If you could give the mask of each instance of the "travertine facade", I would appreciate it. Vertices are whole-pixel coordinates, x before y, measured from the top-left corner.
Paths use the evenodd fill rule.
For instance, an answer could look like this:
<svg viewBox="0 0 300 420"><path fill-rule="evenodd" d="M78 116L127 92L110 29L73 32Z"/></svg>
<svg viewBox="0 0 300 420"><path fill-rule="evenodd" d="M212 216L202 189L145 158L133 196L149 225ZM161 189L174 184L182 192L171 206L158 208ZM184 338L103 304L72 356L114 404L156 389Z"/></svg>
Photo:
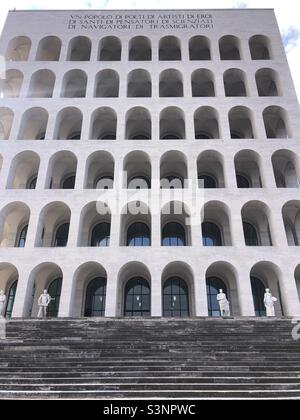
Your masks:
<svg viewBox="0 0 300 420"><path fill-rule="evenodd" d="M20 317L36 316L38 295L47 287L56 298L49 315L62 317L143 315L162 316L199 316L216 315L214 289L223 284L231 302L231 312L236 316L263 315L261 295L263 289L269 286L278 300L276 315L300 316L300 192L300 122L299 107L273 10L236 10L199 11L10 11L1 39L0 50L6 59L6 72L2 80L0 149L2 166L0 177L0 287L8 297L7 316ZM137 202L143 214L120 214L115 208L116 201L121 209ZM182 215L163 211L170 202L183 202L187 205ZM187 213L203 214L202 227L196 216L189 227ZM106 201L110 208L110 214L102 215L96 210ZM161 179L174 183L175 189L160 186Z"/></svg>

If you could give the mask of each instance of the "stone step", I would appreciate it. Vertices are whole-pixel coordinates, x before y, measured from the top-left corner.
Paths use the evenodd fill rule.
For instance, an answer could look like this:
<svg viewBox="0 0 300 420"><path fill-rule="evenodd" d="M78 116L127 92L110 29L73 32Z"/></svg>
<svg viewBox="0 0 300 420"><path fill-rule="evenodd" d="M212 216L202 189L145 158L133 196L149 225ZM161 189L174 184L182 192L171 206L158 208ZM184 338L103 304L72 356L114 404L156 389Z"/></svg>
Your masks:
<svg viewBox="0 0 300 420"><path fill-rule="evenodd" d="M179 319L97 319L11 320L7 325L8 340L0 341L0 399L47 398L80 399L139 398L191 398L210 399L255 398L300 399L300 343L293 340L291 334L293 326L291 320L277 319Z"/></svg>
<svg viewBox="0 0 300 420"><path fill-rule="evenodd" d="M70 384L72 385L62 385L58 384L46 385L19 384L11 385L5 385L6 391L13 391L13 390L26 392L42 390L61 392L82 391L130 391L153 391L158 390L165 391L169 390L174 391L180 390L185 391L245 391L279 391L283 390L290 391L299 391L300 396L300 384L280 383L282 384L201 384L188 384L178 383L164 384L160 383L136 384L130 384L118 383L117 381L113 384L97 384L99 385L85 383L82 385Z"/></svg>
<svg viewBox="0 0 300 420"><path fill-rule="evenodd" d="M299 366L300 362L300 358L299 355L293 354L283 358L279 356L265 355L250 354L236 355L231 355L229 353L225 355L195 355L193 362L201 361L209 363L209 362L217 360L223 364L242 361L244 362L251 361L256 363L260 361L264 363L266 362L271 364L276 363L276 364L289 363L292 361ZM18 357L14 356L9 358L10 363L15 365L16 364L37 363L41 365L45 363L47 364L66 363L64 362L73 363L87 363L87 361L91 363L102 363L108 360L111 361L117 360L111 356L102 358L101 355L91 357L86 355L71 356L71 357L59 355L55 357L48 355L48 357L42 357L37 352L36 356L31 356L21 355ZM164 361L173 360L175 359L171 356L162 355L160 356L156 356L156 360ZM8 356L0 358L0 367L7 365ZM131 358L126 356L122 360L128 359L128 362L131 362Z"/></svg>
<svg viewBox="0 0 300 420"><path fill-rule="evenodd" d="M286 380L290 378L299 382L300 375L300 371L293 372L295 371L281 373L280 377L278 372L273 372L257 371L253 372L249 371L222 371L216 372L212 370L210 371L185 371L183 370L174 372L174 370L166 371L154 371L156 370L139 371L131 370L130 372L112 371L87 371L78 369L76 372L59 372L55 373L51 372L23 372L21 376L14 372L11 373L7 372L0 375L1 379L5 380L11 378L15 381L17 379L27 381L28 379L47 380L70 378L73 379L80 378L85 380L89 379L112 378L114 381L117 378L123 378L132 377L140 379L143 378L170 378L189 378L214 379L218 380L223 378L237 380L241 378L248 378L256 380L262 380L265 378L271 379L272 378L278 379L282 378Z"/></svg>
<svg viewBox="0 0 300 420"><path fill-rule="evenodd" d="M285 345L275 346L260 346L249 343L249 346L237 346L233 344L226 346L214 346L213 342L210 346L204 345L200 345L195 348L192 347L187 343L185 347L177 347L173 345L158 349L156 348L153 349L150 345L143 348L133 347L123 348L124 352L129 352L136 351L145 352L146 350L156 352L180 352L188 350L191 352L196 352L200 354L204 354L208 352L216 354L219 353L219 354L231 352L236 352L257 354L268 353L281 353L285 350L286 354L293 353L299 353L300 347L298 346L289 346ZM61 352L73 351L77 353L80 352L93 351L97 350L102 353L110 353L113 351L118 352L116 351L122 352L122 346L113 346L103 349L101 343L94 343L94 345L80 346L57 346L56 343L49 343L47 345L41 345L41 341L37 343L33 343L29 345L21 345L17 347L7 345L0 351L0 355L7 353L11 350L17 353L21 351L28 352L34 351L39 353L48 352L54 353L58 350Z"/></svg>
<svg viewBox="0 0 300 420"><path fill-rule="evenodd" d="M142 337L146 337L150 340L156 337L162 333L167 333L167 336L175 340L179 337L183 337L187 339L208 339L213 336L218 336L220 340L225 340L228 338L237 339L241 336L245 337L258 336L264 333L275 341L274 333L282 334L282 337L288 337L290 332L293 328L293 324L289 324L283 329L273 329L273 331L263 329L259 330L253 329L244 331L236 326L237 330L233 332L228 328L224 327L220 330L213 328L207 330L201 327L195 331L186 329L180 333L173 330L178 327L177 326L172 329L161 328L154 331L141 330L141 337L139 337L140 341ZM18 333L18 327L15 331L11 331L8 323L7 330L8 338L17 338L21 336L28 338L37 336L42 338L55 337L68 337L91 338L91 332L95 338L100 338L105 335L112 338L116 337L122 331L122 337L129 337L136 336L135 333L136 328L144 328L135 324L135 328L128 330L121 330L123 329L112 331L86 330L73 330L70 328L66 328L66 334L64 334L63 330L55 331L55 328L42 331L43 330L30 330L26 332ZM226 331L226 337L224 334Z"/></svg>
<svg viewBox="0 0 300 420"><path fill-rule="evenodd" d="M66 400L71 399L75 400L80 399L84 400L99 399L107 400L110 399L121 399L125 400L142 399L148 400L157 399L158 394L160 399L167 400L197 399L204 400L210 399L215 400L237 400L235 399L246 400L248 399L253 400L261 399L276 400L300 400L300 393L298 390L292 391L279 390L275 391L271 390L263 391L199 391L174 391L158 389L154 391L112 391L81 391L71 392L45 391L33 391L29 392L15 391L9 392L0 390L0 399L5 400L14 399L12 400L37 399L62 399Z"/></svg>
<svg viewBox="0 0 300 420"><path fill-rule="evenodd" d="M293 385L300 386L300 379L296 377L265 377L261 378L244 376L240 377L196 377L192 374L190 377L184 376L170 376L166 377L156 376L155 377L146 375L148 376L138 377L126 377L80 378L62 378L58 377L52 378L31 378L33 377L23 378L16 377L8 378L4 378L0 377L0 388L4 386L48 386L53 387L57 385L63 386L76 385L83 386L87 384L91 386L109 385L114 385L119 383L123 385L127 384L134 385L143 384L141 385L152 384L157 384L161 385L170 384L187 384L195 386L212 384L219 385L230 385L239 384L243 385L250 384L254 385L263 384L267 386L288 384Z"/></svg>
<svg viewBox="0 0 300 420"><path fill-rule="evenodd" d="M299 352L295 351L291 351L284 354L281 351L282 357L280 357L280 351L272 352L266 351L257 351L241 352L233 348L229 350L214 352L213 350L207 351L205 353L193 351L189 352L176 349L170 349L162 352L147 350L148 351L134 350L122 353L120 350L103 351L99 348L97 356L91 356L91 361L104 360L123 360L125 359L132 360L132 355L135 354L139 356L139 359L147 360L152 358L154 360L180 359L189 360L191 357L194 360L208 360L212 359L225 360L223 361L234 359L240 354L239 360L252 358L253 360L260 359L270 358L289 361L297 359L299 356ZM81 358L85 360L89 352L89 348L82 351L77 355L67 356L62 356L56 353L52 354L51 351L41 353L39 350L31 352L27 349L21 353L17 351L12 359L18 360L21 358L29 360L34 360L38 359L43 360L47 360L46 353L51 360L66 359L72 360L73 359L77 360ZM0 361L7 360L7 356L0 355Z"/></svg>
<svg viewBox="0 0 300 420"><path fill-rule="evenodd" d="M180 331L180 326L176 325L168 325L158 326L155 330L146 327L142 324L133 321L133 325L129 328L115 327L114 329L108 328L99 329L99 328L92 329L85 325L81 325L80 328L74 328L71 326L66 325L65 328L67 332L73 334L74 333L78 336L89 336L91 332L97 335L107 334L112 336L121 331L126 335L132 335L136 329L141 330L141 334L150 338L163 331L169 332L171 336L177 337L181 335L185 336L193 334L205 337L206 336L213 331L221 337L222 331L228 331L230 336L235 337L241 334L245 336L252 334L260 334L262 331L271 336L273 331L278 332L287 333L287 329L293 328L294 323L290 322L283 324L280 328L273 326L269 326L266 328L257 328L254 326L251 328L245 328L236 324L234 328L225 324L221 327L217 328L212 325L208 328L203 324L199 323L193 328L186 327L185 329ZM56 326L50 327L46 324L44 324L37 328L22 329L22 334L28 336L32 334L40 333L43 335L49 335L54 334L56 330L58 335L63 335L64 329ZM21 325L12 327L9 322L6 322L7 332L12 335L16 335L21 327Z"/></svg>
<svg viewBox="0 0 300 420"><path fill-rule="evenodd" d="M255 366L251 367L242 365L236 366L185 366L181 367L171 366L133 366L129 367L123 366L109 366L109 365L104 368L103 372L130 372L135 371L144 372L153 371L162 372L166 371L168 372L171 367L173 372L205 372L209 371L217 373L222 372L235 372L237 369L246 372L258 372L264 371L266 375L270 372L275 372L278 374L284 374L287 372L294 372L295 370L294 366L263 367ZM7 367L0 370L1 375L8 373L21 375L24 373L32 372L51 373L56 373L60 374L63 372L93 372L94 370L99 368L93 366L87 367L88 366L80 366L71 367L67 366L58 368L56 367L48 368L50 367L43 367L29 366L21 368L13 368ZM295 369L300 371L299 367Z"/></svg>
<svg viewBox="0 0 300 420"><path fill-rule="evenodd" d="M300 363L296 363L292 360L284 360L279 363L270 361L266 359L262 359L254 360L250 358L246 360L244 359L236 361L225 361L214 359L205 361L200 359L198 361L193 359L187 360L183 355L177 358L169 358L153 360L142 359L137 362L133 362L126 358L123 359L123 364L129 362L129 366L165 366L167 365L175 367L186 366L196 367L205 365L206 367L210 366L215 367L219 366L223 368L227 366L236 367L240 366L255 367L272 367L283 368L291 365L292 363L296 370L300 368ZM91 361L87 358L81 362L75 361L70 361L65 359L54 361L44 361L40 362L38 359L33 361L35 367L40 368L45 367L49 368L68 367L70 368L78 366L94 368L109 366L122 366L119 360L117 364L113 364L113 359L111 358L105 362L103 361ZM23 368L28 366L28 362L14 361L10 360L0 364L0 367Z"/></svg>
<svg viewBox="0 0 300 420"><path fill-rule="evenodd" d="M95 350L100 349L104 351L116 350L120 350L123 348L128 351L133 350L138 350L153 349L150 342L148 346L137 346L128 344L126 348L125 345L106 342L106 346L103 346L101 342L97 341L89 342L88 343L83 341L79 342L68 342L45 340L46 341L37 340L31 343L25 340L17 344L8 341L1 347L3 352L13 349L14 351L29 350L33 349L43 351L59 351L65 351L72 350L77 352L81 350ZM188 342L181 342L184 343L177 347L173 342L169 344L165 342L161 346L161 348L154 347L154 350L161 351L172 349L182 349L192 348L192 349L203 353L207 351L222 352L237 350L243 352L281 351L284 349L291 352L295 352L300 349L299 343L290 343L290 341L282 342L276 344L270 343L266 344L248 341L248 346L233 342L225 343L219 342L218 344L210 343L200 343L195 346L190 346Z"/></svg>
<svg viewBox="0 0 300 420"><path fill-rule="evenodd" d="M84 358L88 352L90 359L106 359L110 357L115 358L119 356L120 359L131 357L133 353L145 355L143 357L151 357L154 359L178 357L182 355L185 359L187 355L192 354L195 359L215 358L216 357L225 359L229 357L235 358L236 356L248 358L246 357L261 358L268 357L288 359L294 359L300 356L298 349L291 349L283 354L281 350L273 349L274 351L253 349L249 348L248 351L234 348L226 349L217 349L211 348L204 351L200 349L193 350L189 347L185 349L173 347L158 350L154 350L150 348L142 349L128 349L122 353L121 349L111 348L109 352L106 348L104 351L101 347L91 350L89 348L81 349L64 349L60 351L54 350L50 348L44 349L38 347L33 350L26 348L15 350L14 348L10 353L6 351L0 352L0 360L9 358L18 359L22 357L36 359L36 358L45 359L50 358L54 359L61 358L66 358L73 359Z"/></svg>

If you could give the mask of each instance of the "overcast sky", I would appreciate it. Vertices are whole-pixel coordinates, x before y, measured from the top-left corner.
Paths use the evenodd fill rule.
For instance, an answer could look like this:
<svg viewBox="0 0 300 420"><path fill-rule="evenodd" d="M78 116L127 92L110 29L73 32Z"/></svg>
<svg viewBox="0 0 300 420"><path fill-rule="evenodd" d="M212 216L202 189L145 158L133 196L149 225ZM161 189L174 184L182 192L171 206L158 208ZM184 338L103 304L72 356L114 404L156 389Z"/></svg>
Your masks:
<svg viewBox="0 0 300 420"><path fill-rule="evenodd" d="M281 31L299 98L300 98L300 14L298 1L292 0L183 0L99 0L18 0L12 0L9 2L5 1L1 1L0 6L0 25L1 31L6 17L7 11L14 8L19 9L151 9L159 8L162 9L177 9L192 8L196 9L215 8L274 8L278 19Z"/></svg>

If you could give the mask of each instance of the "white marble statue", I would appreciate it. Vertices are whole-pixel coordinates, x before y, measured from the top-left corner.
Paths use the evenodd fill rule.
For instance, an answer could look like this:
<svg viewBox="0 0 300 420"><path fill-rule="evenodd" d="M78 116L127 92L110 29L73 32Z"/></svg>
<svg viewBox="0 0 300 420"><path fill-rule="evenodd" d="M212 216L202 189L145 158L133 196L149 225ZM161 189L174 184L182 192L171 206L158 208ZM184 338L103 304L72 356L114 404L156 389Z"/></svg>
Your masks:
<svg viewBox="0 0 300 420"><path fill-rule="evenodd" d="M6 295L5 295L3 290L0 290L0 317L3 318L5 314L6 300Z"/></svg>
<svg viewBox="0 0 300 420"><path fill-rule="evenodd" d="M264 296L264 304L266 309L266 313L267 317L275 317L275 310L274 303L277 302L277 299L271 295L270 289L266 289L266 292Z"/></svg>
<svg viewBox="0 0 300 420"><path fill-rule="evenodd" d="M50 303L52 299L47 290L44 290L43 294L39 297L38 302L39 310L38 314L38 318L46 318L47 316L47 310Z"/></svg>
<svg viewBox="0 0 300 420"><path fill-rule="evenodd" d="M217 296L217 300L219 304L220 309L222 317L226 317L230 316L230 305L226 295L221 288L219 291L219 293Z"/></svg>

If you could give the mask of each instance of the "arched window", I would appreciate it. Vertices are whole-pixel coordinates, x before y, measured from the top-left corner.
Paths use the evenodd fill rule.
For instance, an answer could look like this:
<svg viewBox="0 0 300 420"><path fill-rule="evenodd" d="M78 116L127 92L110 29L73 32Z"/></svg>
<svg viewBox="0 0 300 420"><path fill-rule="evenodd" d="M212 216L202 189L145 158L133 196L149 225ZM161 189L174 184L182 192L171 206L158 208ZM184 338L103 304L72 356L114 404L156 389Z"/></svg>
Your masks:
<svg viewBox="0 0 300 420"><path fill-rule="evenodd" d="M90 131L89 138L95 140L115 140L117 132L117 116L116 112L112 109L108 107L101 107L94 111L92 115L91 120Z"/></svg>
<svg viewBox="0 0 300 420"><path fill-rule="evenodd" d="M44 69L36 71L32 76L29 87L28 93L28 97L33 98L52 98L56 77L53 72L49 70Z"/></svg>
<svg viewBox="0 0 300 420"><path fill-rule="evenodd" d="M189 310L189 294L187 285L185 281L179 277L170 277L165 283L163 289L163 317L187 317L190 315Z"/></svg>
<svg viewBox="0 0 300 420"><path fill-rule="evenodd" d="M271 59L270 48L270 43L269 39L265 36L261 35L255 35L249 40L249 44L252 60L269 60Z"/></svg>
<svg viewBox="0 0 300 420"><path fill-rule="evenodd" d="M93 228L93 229L91 237L91 247L108 247L110 242L110 224L108 223L101 223L97 225Z"/></svg>
<svg viewBox="0 0 300 420"><path fill-rule="evenodd" d="M6 98L15 98L19 97L23 82L24 78L24 76L22 72L18 70L10 69L12 70L7 70L5 73L5 78L1 80L0 87L0 97L1 99Z"/></svg>
<svg viewBox="0 0 300 420"><path fill-rule="evenodd" d="M24 248L25 247L27 234L28 229L28 225L26 225L20 232L19 236L18 237L16 247L20 248Z"/></svg>
<svg viewBox="0 0 300 420"><path fill-rule="evenodd" d="M279 96L279 90L278 88L279 84L279 80L277 72L272 69L267 68L263 68L263 69L258 70L255 76L256 78L256 82L259 96L263 97L274 96Z"/></svg>
<svg viewBox="0 0 300 420"><path fill-rule="evenodd" d="M206 282L207 291L208 311L208 315L211 317L220 317L222 316L217 299L217 295L219 294L219 291L221 288L226 295L229 300L229 298L227 290L227 288L224 282L220 278L214 277L209 277Z"/></svg>
<svg viewBox="0 0 300 420"><path fill-rule="evenodd" d="M84 71L80 70L72 70L67 72L64 76L63 81L63 85L61 95L61 97L68 98L83 98L86 96L87 82L87 75Z"/></svg>
<svg viewBox="0 0 300 420"><path fill-rule="evenodd" d="M162 61L166 61L181 60L181 47L180 42L178 38L173 36L167 36L163 38L162 38L159 43L159 60Z"/></svg>
<svg viewBox="0 0 300 420"><path fill-rule="evenodd" d="M148 71L141 69L135 69L129 73L127 80L127 97L152 97L152 82L151 75Z"/></svg>
<svg viewBox="0 0 300 420"><path fill-rule="evenodd" d="M300 246L300 201L290 201L283 206L282 211L282 215L286 233L287 241L289 246Z"/></svg>
<svg viewBox="0 0 300 420"><path fill-rule="evenodd" d="M261 174L262 160L260 156L256 152L249 150L242 150L236 154L234 160L237 187L243 189L257 188L261 188L265 186L264 179Z"/></svg>
<svg viewBox="0 0 300 420"><path fill-rule="evenodd" d="M144 279L140 277L135 277L128 281L125 288L124 309L124 317L145 317L150 316L150 288L148 282Z"/></svg>
<svg viewBox="0 0 300 420"><path fill-rule="evenodd" d="M152 136L152 125L151 116L150 112L146 109L142 107L136 107L129 110L126 114L126 124L125 131L126 139L131 140L150 140Z"/></svg>
<svg viewBox="0 0 300 420"><path fill-rule="evenodd" d="M247 246L273 246L272 235L271 233L269 220L270 216L270 210L267 205L261 202L257 201L252 201L245 204L242 209L242 221L246 223L244 226L244 232L245 242Z"/></svg>
<svg viewBox="0 0 300 420"><path fill-rule="evenodd" d="M98 278L93 278L88 285L86 292L86 296L84 316L87 317L104 317L105 313L106 293L106 279L100 277Z"/></svg>
<svg viewBox="0 0 300 420"><path fill-rule="evenodd" d="M217 184L215 179L212 176L208 175L201 175L199 176L198 177L198 182L199 188L209 189L213 189L217 188Z"/></svg>
<svg viewBox="0 0 300 420"><path fill-rule="evenodd" d="M242 70L238 69L228 69L224 74L223 78L224 82L225 94L228 97L240 97L247 96L246 79L245 73Z"/></svg>
<svg viewBox="0 0 300 420"><path fill-rule="evenodd" d="M22 236L27 232L23 231L24 226L29 223L30 215L30 210L26 204L19 202L9 203L2 211L1 216L1 228L0 241L1 247L17 247L22 246L21 234ZM0 278L2 281L3 274L1 274ZM1 282L0 287L1 289Z"/></svg>
<svg viewBox="0 0 300 420"><path fill-rule="evenodd" d="M220 138L219 121L218 115L217 111L213 108L209 107L201 107L194 113L194 117L195 139L216 139Z"/></svg>
<svg viewBox="0 0 300 420"><path fill-rule="evenodd" d="M244 106L233 107L229 113L229 121L231 136L232 139L250 139L254 138L253 117L252 111Z"/></svg>
<svg viewBox="0 0 300 420"><path fill-rule="evenodd" d="M214 97L215 95L215 84L214 75L212 71L205 69L197 69L199 70L195 70L192 74L191 80L192 88L192 96L195 97Z"/></svg>
<svg viewBox="0 0 300 420"><path fill-rule="evenodd" d="M182 75L178 70L174 69L168 69L163 71L160 75L159 94L160 97L183 97L183 82Z"/></svg>
<svg viewBox="0 0 300 420"><path fill-rule="evenodd" d="M255 228L252 224L245 222L243 222L243 226L245 242L247 246L258 246L260 245L258 236L257 232Z"/></svg>
<svg viewBox="0 0 300 420"><path fill-rule="evenodd" d="M88 61L90 60L91 52L91 48L92 44L90 39L84 36L79 36L77 37L72 39L69 44L68 56L67 60L70 61Z"/></svg>
<svg viewBox="0 0 300 420"><path fill-rule="evenodd" d="M276 183L277 188L300 188L300 178L297 173L296 169L297 163L296 163L298 158L293 152L286 150L279 150L273 154L272 158L272 162Z"/></svg>
<svg viewBox="0 0 300 420"><path fill-rule="evenodd" d="M119 86L120 84L119 75L115 70L106 69L99 72L96 77L95 85L94 96L100 98L100 97L105 98L115 98L119 96Z"/></svg>
<svg viewBox="0 0 300 420"><path fill-rule="evenodd" d="M249 181L245 176L238 174L236 176L237 183L237 187L242 189L246 189L251 188L250 182Z"/></svg>
<svg viewBox="0 0 300 420"><path fill-rule="evenodd" d="M288 121L288 116L287 112L283 108L276 106L270 106L264 110L263 115L264 122L267 138L272 138L270 139L277 138L286 139L291 137L292 135Z"/></svg>
<svg viewBox="0 0 300 420"><path fill-rule="evenodd" d="M43 38L39 43L36 58L37 61L59 61L61 51L61 47L62 43L60 39L54 36L50 36Z"/></svg>
<svg viewBox="0 0 300 420"><path fill-rule="evenodd" d="M203 246L223 246L223 243L221 231L219 227L215 224L210 222L203 222L202 226Z"/></svg>
<svg viewBox="0 0 300 420"><path fill-rule="evenodd" d="M16 294L17 286L18 282L16 280L11 286L8 294L6 308L5 313L5 317L7 318L11 318L12 316L12 315L14 304Z"/></svg>
<svg viewBox="0 0 300 420"><path fill-rule="evenodd" d="M261 317L262 317L266 316L266 309L264 303L265 286L264 285L261 280L255 277L251 276L251 285L254 304L256 316Z"/></svg>
<svg viewBox="0 0 300 420"><path fill-rule="evenodd" d="M174 222L172 222L165 225L162 231L162 246L186 246L186 233L184 228L181 224Z"/></svg>
<svg viewBox="0 0 300 420"><path fill-rule="evenodd" d="M80 140L81 136L83 115L81 111L77 108L73 107L69 107L60 111L58 115L57 115L54 133L54 139L61 140Z"/></svg>
<svg viewBox="0 0 300 420"><path fill-rule="evenodd" d="M135 223L130 226L127 231L127 246L150 246L151 244L151 233L149 228L146 224L142 223L138 222L140 223Z"/></svg>
<svg viewBox="0 0 300 420"><path fill-rule="evenodd" d="M209 39L207 37L203 36L195 36L189 40L189 50L190 60L211 60L210 43Z"/></svg>
<svg viewBox="0 0 300 420"><path fill-rule="evenodd" d="M67 246L69 230L69 223L64 223L66 224L63 224L57 229L55 237L54 246L55 247L65 247Z"/></svg>
<svg viewBox="0 0 300 420"><path fill-rule="evenodd" d="M48 294L50 295L52 299L48 307L47 316L47 317L51 318L52 317L57 317L58 314L60 301L62 284L62 278L58 278L51 282L51 283L48 289Z"/></svg>
<svg viewBox="0 0 300 420"><path fill-rule="evenodd" d="M198 188L225 188L224 169L224 164L222 156L218 152L208 150L201 153L198 157L197 162L198 184Z"/></svg>
<svg viewBox="0 0 300 420"><path fill-rule="evenodd" d="M6 61L27 61L28 59L32 44L31 40L28 37L24 36L17 36L9 42L8 49L7 49L5 57Z"/></svg>
<svg viewBox="0 0 300 420"><path fill-rule="evenodd" d="M14 116L14 115L13 111L7 108L0 108L0 140L9 140L13 122Z"/></svg>
<svg viewBox="0 0 300 420"><path fill-rule="evenodd" d="M220 55L221 60L241 60L240 47L240 41L237 37L233 36L224 36L224 37L220 39L219 43Z"/></svg>
<svg viewBox="0 0 300 420"><path fill-rule="evenodd" d="M186 137L185 120L185 116L182 110L176 107L169 107L165 109L160 113L160 139L165 140L173 139L176 140L181 139L185 139Z"/></svg>
<svg viewBox="0 0 300 420"><path fill-rule="evenodd" d="M74 189L75 185L75 181L76 177L75 175L70 175L72 176L68 176L63 182L62 185L62 189Z"/></svg>
<svg viewBox="0 0 300 420"><path fill-rule="evenodd" d="M138 36L130 40L129 47L129 61L151 61L152 57L151 43L149 39L143 36Z"/></svg>
<svg viewBox="0 0 300 420"><path fill-rule="evenodd" d="M40 108L31 108L24 112L21 123L18 135L18 140L44 140L47 129L49 114L44 108Z"/></svg>
<svg viewBox="0 0 300 420"><path fill-rule="evenodd" d="M100 41L99 53L98 58L101 61L120 61L121 59L121 52L122 48L120 39L116 37L112 36L107 36Z"/></svg>

